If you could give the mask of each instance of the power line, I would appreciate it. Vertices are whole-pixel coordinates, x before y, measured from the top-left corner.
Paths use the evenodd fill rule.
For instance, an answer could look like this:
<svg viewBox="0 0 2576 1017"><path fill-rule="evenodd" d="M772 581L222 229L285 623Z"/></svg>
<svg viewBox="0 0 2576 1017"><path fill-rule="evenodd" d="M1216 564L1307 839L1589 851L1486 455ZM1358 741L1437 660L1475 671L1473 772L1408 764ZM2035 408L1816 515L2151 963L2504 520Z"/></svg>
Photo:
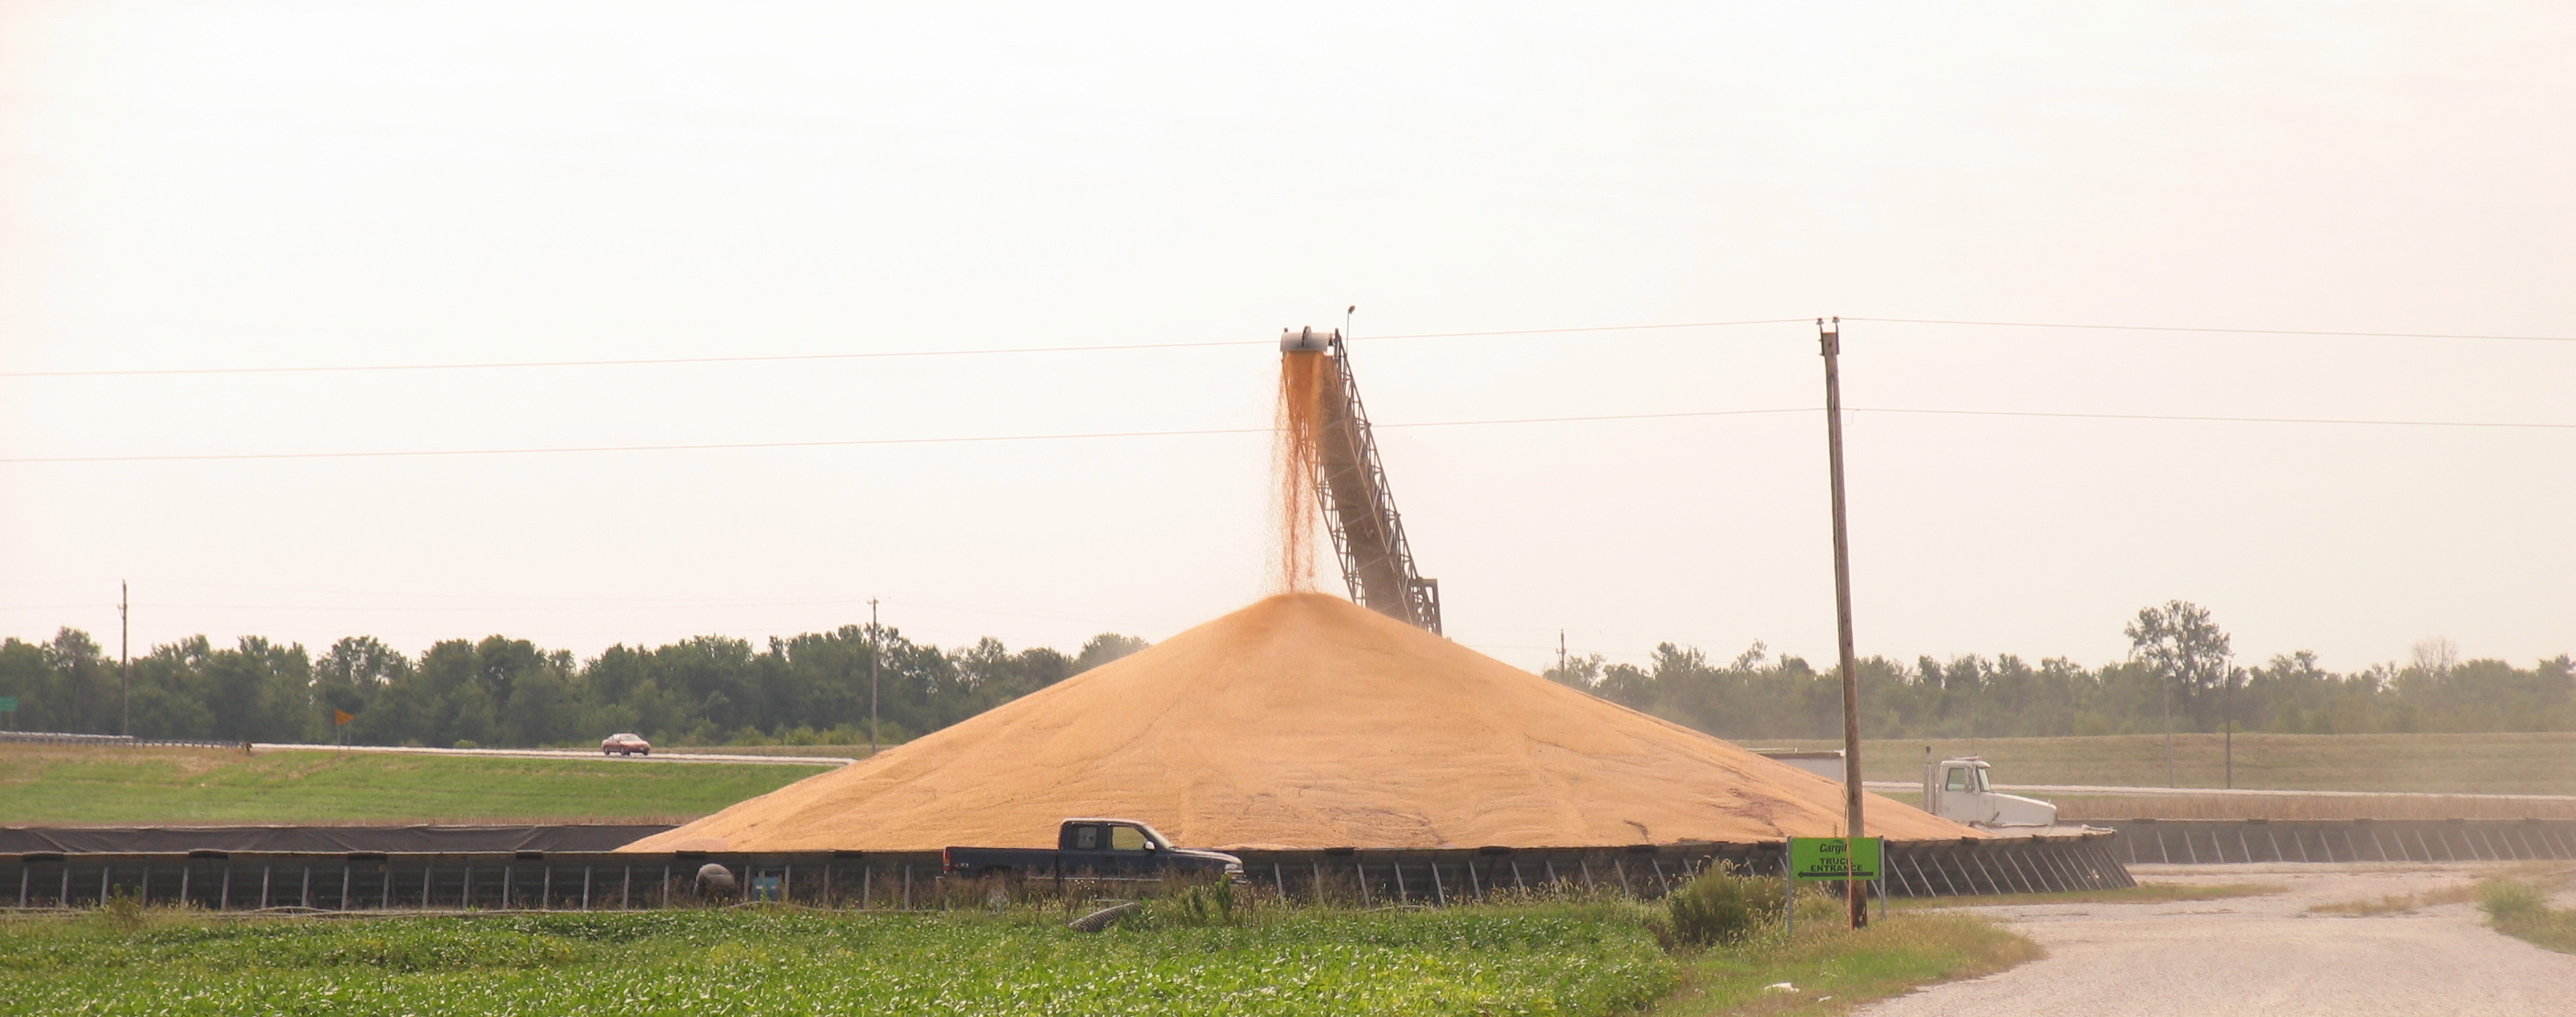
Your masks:
<svg viewBox="0 0 2576 1017"><path fill-rule="evenodd" d="M386 458L673 451L785 449L893 445L948 444L1270 434L1275 429L1268 427L1141 431L728 443L708 443L479 449L360 451L283 453L242 453L0 458L0 464ZM1438 427L1653 419L1790 413L1803 411L1791 408L1555 417L1545 417L1379 424L1383 427Z"/></svg>
<svg viewBox="0 0 2576 1017"><path fill-rule="evenodd" d="M156 608L235 611L400 612L542 612L689 610L807 606L865 603L865 598L836 598L815 600L729 601L643 605L629 604L572 605L333 605L155 602L135 605ZM0 605L0 610L59 609L94 605L75 604L71 605Z"/></svg>
<svg viewBox="0 0 2576 1017"><path fill-rule="evenodd" d="M841 360L983 356L1218 348L1268 345L1272 339L937 350L883 351L840 353L407 364L183 368L0 372L0 378L53 378L387 372L798 362ZM1458 338L1700 328L1799 323L1805 318L1774 319L1383 335L1368 337L1363 341Z"/></svg>
<svg viewBox="0 0 2576 1017"><path fill-rule="evenodd" d="M1138 431L725 443L686 443L604 446L569 446L524 448L34 457L0 458L0 465L19 464L399 458L677 451L745 450L1245 435L1273 433L1271 427ZM1872 407L1845 407L1850 412L1867 413L2147 421L2567 430L2576 430L2576 423L2507 422L2098 413ZM1378 428L1427 428L1704 418L1821 412L1815 407L1781 408L1380 423Z"/></svg>
<svg viewBox="0 0 2576 1017"><path fill-rule="evenodd" d="M730 599L684 598L581 597L371 591L217 583L169 580L154 585L397 600L404 599L470 600L478 603L459 605L323 605L157 602L148 606L159 608L242 610L490 612L545 611L687 610L868 604L870 598L855 596ZM1190 621L1072 613L904 599L884 598L883 603L942 611L1130 625L1185 627ZM115 605L100 603L0 604L0 611L66 609ZM81 581L43 584L0 584L4 586L51 585L89 585Z"/></svg>
<svg viewBox="0 0 2576 1017"><path fill-rule="evenodd" d="M207 461L443 457L494 455L520 455L629 452L782 449L833 447L1197 436L1269 433L1271 428L1248 428L947 437L760 442L472 449L151 455L70 457L32 457L0 459L0 464L41 463Z"/></svg>
<svg viewBox="0 0 2576 1017"><path fill-rule="evenodd" d="M2440 427L2487 428L2576 429L2576 423L2440 421L2345 418L2299 418L2203 415L2170 415L1908 408L1853 408L1849 411L1869 413L1982 416L2192 422Z"/></svg>
<svg viewBox="0 0 2576 1017"><path fill-rule="evenodd" d="M746 363L1060 353L1203 348L1262 344L1269 340L1127 344L1076 346L861 352L847 353L496 362L361 365L347 365L0 372L6 378L114 377L150 376L384 372Z"/></svg>
<svg viewBox="0 0 2576 1017"><path fill-rule="evenodd" d="M1702 322L1622 325L1465 332L1402 334L1379 336L1349 336L1352 342L1366 342L1384 340L1448 338L1656 330L1782 324L1807 324L1810 318L1785 318Z"/></svg>
<svg viewBox="0 0 2576 1017"><path fill-rule="evenodd" d="M2325 337L2576 342L2576 336L2417 333L2169 326L2054 323L1929 319L1844 317L1843 321L1860 322L2086 330Z"/></svg>
<svg viewBox="0 0 2576 1017"><path fill-rule="evenodd" d="M0 371L0 378L60 378L437 371L794 362L1222 348L1265 345L1269 339L1062 346L801 354L400 364L73 370L57 371ZM1845 317L1851 322L2184 333L2328 337L2576 342L2576 336L2385 332L1900 318ZM1356 342L1665 330L1807 323L1808 317L1401 334L1353 337Z"/></svg>

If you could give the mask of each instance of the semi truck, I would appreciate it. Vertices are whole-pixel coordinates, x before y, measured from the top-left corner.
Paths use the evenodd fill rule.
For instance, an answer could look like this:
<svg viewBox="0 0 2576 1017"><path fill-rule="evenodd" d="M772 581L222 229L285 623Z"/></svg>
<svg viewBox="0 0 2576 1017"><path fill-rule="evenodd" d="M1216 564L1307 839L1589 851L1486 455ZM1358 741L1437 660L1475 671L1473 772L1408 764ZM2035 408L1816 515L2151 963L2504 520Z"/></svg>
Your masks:
<svg viewBox="0 0 2576 1017"><path fill-rule="evenodd" d="M2055 826L2058 808L2050 802L1993 791L1989 780L1990 764L1975 755L1932 762L1928 747L1922 781L1923 809L1938 816L1980 828L2028 827L2047 828Z"/></svg>
<svg viewBox="0 0 2576 1017"><path fill-rule="evenodd" d="M1062 821L1056 849L949 847L943 850L943 870L951 875L969 877L1148 879L1183 874L1242 875L1242 862L1235 856L1219 852L1174 847L1163 835L1142 821L1084 816Z"/></svg>
<svg viewBox="0 0 2576 1017"><path fill-rule="evenodd" d="M1994 791L1989 783L1991 764L1976 755L1933 761L1927 746L1922 779L1923 810L1933 814L1978 828L2050 828L2056 824L2057 807L2045 801ZM1846 767L1842 750L1806 750L1779 748L1759 748L1750 750L1768 758L1838 781L1845 779ZM1904 785L1891 783L1878 785L1882 791Z"/></svg>

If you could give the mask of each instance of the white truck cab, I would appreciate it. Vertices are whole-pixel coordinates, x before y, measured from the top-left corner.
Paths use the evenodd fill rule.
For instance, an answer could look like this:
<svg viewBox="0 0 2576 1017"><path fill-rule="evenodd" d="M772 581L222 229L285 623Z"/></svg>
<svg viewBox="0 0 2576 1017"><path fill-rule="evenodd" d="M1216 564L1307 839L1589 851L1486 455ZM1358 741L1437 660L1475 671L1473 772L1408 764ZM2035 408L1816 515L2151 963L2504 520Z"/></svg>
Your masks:
<svg viewBox="0 0 2576 1017"><path fill-rule="evenodd" d="M2056 823L2057 808L2052 803L1993 791L1989 779L1990 764L1975 755L1932 762L1927 751L1923 775L1923 799L1925 812L1980 828L2017 827L2051 827Z"/></svg>

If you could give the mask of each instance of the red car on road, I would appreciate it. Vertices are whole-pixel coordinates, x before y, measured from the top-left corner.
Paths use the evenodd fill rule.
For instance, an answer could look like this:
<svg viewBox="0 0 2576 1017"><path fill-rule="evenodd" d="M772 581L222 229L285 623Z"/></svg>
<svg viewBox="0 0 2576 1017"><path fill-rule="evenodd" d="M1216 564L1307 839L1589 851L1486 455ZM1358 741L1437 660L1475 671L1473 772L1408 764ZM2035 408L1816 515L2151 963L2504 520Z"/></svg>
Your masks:
<svg viewBox="0 0 2576 1017"><path fill-rule="evenodd" d="M648 741L638 735L631 733L618 733L610 736L601 743L602 755L650 755L651 747Z"/></svg>

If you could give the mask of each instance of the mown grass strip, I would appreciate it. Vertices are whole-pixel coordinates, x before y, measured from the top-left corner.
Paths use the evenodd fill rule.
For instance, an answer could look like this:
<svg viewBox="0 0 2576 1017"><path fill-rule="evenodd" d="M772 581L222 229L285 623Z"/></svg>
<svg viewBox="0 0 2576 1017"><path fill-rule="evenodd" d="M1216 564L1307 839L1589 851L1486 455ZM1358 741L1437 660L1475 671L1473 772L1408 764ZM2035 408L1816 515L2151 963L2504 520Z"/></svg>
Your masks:
<svg viewBox="0 0 2576 1017"><path fill-rule="evenodd" d="M2576 732L2310 735L2239 732L2233 738L2233 787L2351 791L2516 794L2565 794L2576 782ZM2001 783L2078 785L2220 787L2229 775L2228 739L2218 734L2179 734L2173 737L2174 769L2170 778L2162 736L2142 734L2056 737L1865 740L1863 758L1869 780L1916 782L1928 747L1934 759L1979 754L1995 765L1993 779ZM1752 739L1744 743L1805 748L1840 748L1840 740ZM2089 814L2111 818L2148 813L2113 811Z"/></svg>
<svg viewBox="0 0 2576 1017"><path fill-rule="evenodd" d="M2044 955L2036 944L1983 919L1962 914L1898 913L1859 932L1820 921L1811 927L1801 907L1801 927L1794 939L1762 934L1736 946L1714 949L1684 961L1683 988L1651 1012L1654 1017L1713 1017L1739 1015L1837 1014L1869 1002L1899 995L1927 984L1993 973Z"/></svg>
<svg viewBox="0 0 2576 1017"><path fill-rule="evenodd" d="M636 760L511 758L287 751L247 754L238 750L0 745L0 812L13 826L58 823L211 823L539 821L677 821L700 816L823 771L792 765L668 764Z"/></svg>

